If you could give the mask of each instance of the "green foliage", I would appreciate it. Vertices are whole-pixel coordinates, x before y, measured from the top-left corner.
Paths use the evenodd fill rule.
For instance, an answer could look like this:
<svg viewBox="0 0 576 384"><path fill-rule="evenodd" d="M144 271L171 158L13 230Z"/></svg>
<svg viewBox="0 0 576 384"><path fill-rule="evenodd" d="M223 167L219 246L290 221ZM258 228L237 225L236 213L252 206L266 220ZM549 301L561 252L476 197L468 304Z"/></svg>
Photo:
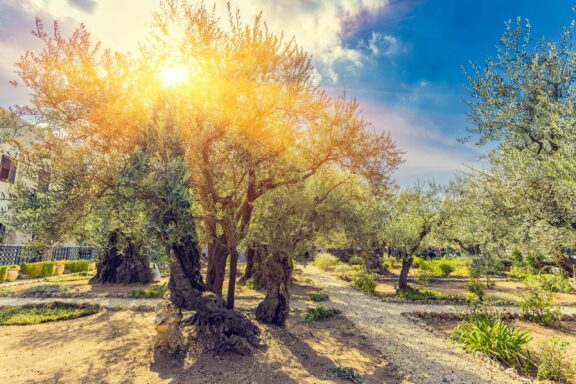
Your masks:
<svg viewBox="0 0 576 384"><path fill-rule="evenodd" d="M550 292L539 289L534 289L528 297L519 302L519 306L522 311L524 317L529 320L540 324L549 325L555 324L559 319L561 315L559 309L553 306L552 302L554 298L554 294Z"/></svg>
<svg viewBox="0 0 576 384"><path fill-rule="evenodd" d="M5 281L7 274L8 266L0 266L0 283L3 283Z"/></svg>
<svg viewBox="0 0 576 384"><path fill-rule="evenodd" d="M370 294L374 294L375 290L377 286L377 283L373 274L364 273L359 276L353 279L353 285L363 291Z"/></svg>
<svg viewBox="0 0 576 384"><path fill-rule="evenodd" d="M261 289L262 287L259 281L253 278L251 278L247 280L245 285L248 289L257 290Z"/></svg>
<svg viewBox="0 0 576 384"><path fill-rule="evenodd" d="M556 293L560 292L565 293L570 293L573 289L569 281L566 277L562 275L552 274L539 274L537 275L527 275L525 279L526 284L534 288L540 288L545 291L550 292Z"/></svg>
<svg viewBox="0 0 576 384"><path fill-rule="evenodd" d="M44 281L51 282L63 282L74 281L87 280L93 277L95 273L91 272L79 272L79 273L56 276L47 277Z"/></svg>
<svg viewBox="0 0 576 384"><path fill-rule="evenodd" d="M560 340L556 338L551 338L539 344L538 353L539 362L537 372L537 378L540 380L549 380L558 383L569 383L576 373L576 364L570 360L567 354L567 350L568 342Z"/></svg>
<svg viewBox="0 0 576 384"><path fill-rule="evenodd" d="M446 277L457 271L459 276L464 276L468 275L468 263L467 259L456 257L451 257L445 256L438 259L426 259L416 256L414 256L413 266L418 268L417 275L425 280L429 277L438 276Z"/></svg>
<svg viewBox="0 0 576 384"><path fill-rule="evenodd" d="M422 290L410 287L406 289L397 291L397 294L400 298L410 300L431 300L450 299L451 296L435 291L429 290Z"/></svg>
<svg viewBox="0 0 576 384"><path fill-rule="evenodd" d="M395 269L400 267L400 263L399 260L394 257L388 257L384 259L383 259L382 263L384 264L382 265L388 269Z"/></svg>
<svg viewBox="0 0 576 384"><path fill-rule="evenodd" d="M511 279L516 280L525 280L531 273L531 271L525 265L521 264L514 264L508 272L508 275Z"/></svg>
<svg viewBox="0 0 576 384"><path fill-rule="evenodd" d="M350 281L353 277L352 269L349 265L345 264L339 264L335 266L335 271L339 278L344 279L342 280Z"/></svg>
<svg viewBox="0 0 576 384"><path fill-rule="evenodd" d="M354 255L349 259L348 264L353 265L362 265L363 262L361 257L356 255Z"/></svg>
<svg viewBox="0 0 576 384"><path fill-rule="evenodd" d="M131 291L130 296L134 298L163 298L165 294L168 290L168 286L165 284L160 285L152 285L148 287L143 289L144 288L135 289Z"/></svg>
<svg viewBox="0 0 576 384"><path fill-rule="evenodd" d="M508 326L500 319L475 319L473 320L465 320L453 330L452 336L452 340L459 344L463 349L476 352L481 352L485 355L507 366L515 368L522 372L527 372L535 365L530 354L526 348L531 339L531 337L527 331L522 331L513 326Z"/></svg>
<svg viewBox="0 0 576 384"><path fill-rule="evenodd" d="M334 308L326 308L322 306L316 306L318 307L308 308L308 309L304 317L304 322L309 323L326 320L334 317L340 314L342 312Z"/></svg>
<svg viewBox="0 0 576 384"><path fill-rule="evenodd" d="M23 297L51 297L51 296L66 292L68 288L58 285L39 285L37 286L33 286L20 292Z"/></svg>
<svg viewBox="0 0 576 384"><path fill-rule="evenodd" d="M353 368L349 367L332 367L329 372L329 376L332 378L337 378L350 381L356 384L364 384L365 382L359 372Z"/></svg>
<svg viewBox="0 0 576 384"><path fill-rule="evenodd" d="M486 285L483 283L477 278L469 278L464 285L467 290L477 296L479 300L483 301L485 296L486 289Z"/></svg>
<svg viewBox="0 0 576 384"><path fill-rule="evenodd" d="M328 253L319 253L315 255L314 260L312 264L322 270L326 271L334 268L338 263L338 258Z"/></svg>
<svg viewBox="0 0 576 384"><path fill-rule="evenodd" d="M72 260L74 261L69 261L66 265L66 270L70 272L71 273L83 272L87 272L89 269L89 265L91 262L91 260Z"/></svg>
<svg viewBox="0 0 576 384"><path fill-rule="evenodd" d="M308 299L315 302L321 302L329 300L329 295L324 292L320 291L316 291L308 294Z"/></svg>
<svg viewBox="0 0 576 384"><path fill-rule="evenodd" d="M72 319L97 313L100 309L98 306L86 304L78 304L55 302L47 304L34 304L15 307L4 307L0 308L0 325L23 325L43 323L51 321Z"/></svg>
<svg viewBox="0 0 576 384"><path fill-rule="evenodd" d="M45 261L47 262L24 263L21 264L22 269L22 273L26 275L31 278L38 278L52 276L55 270L55 263L51 261Z"/></svg>
<svg viewBox="0 0 576 384"><path fill-rule="evenodd" d="M441 275L446 277L450 275L453 271L454 273L455 268L452 264L443 258L443 259L440 260L438 267L440 271Z"/></svg>

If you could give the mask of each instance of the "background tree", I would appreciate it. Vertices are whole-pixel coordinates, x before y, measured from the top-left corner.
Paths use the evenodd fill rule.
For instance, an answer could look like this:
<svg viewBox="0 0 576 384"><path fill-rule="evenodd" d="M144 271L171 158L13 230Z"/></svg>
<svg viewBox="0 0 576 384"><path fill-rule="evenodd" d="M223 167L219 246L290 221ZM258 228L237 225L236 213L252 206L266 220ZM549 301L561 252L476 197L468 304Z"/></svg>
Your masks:
<svg viewBox="0 0 576 384"><path fill-rule="evenodd" d="M523 241L542 248L543 244L530 234L549 232L548 238L556 238L552 246L543 251L568 273L572 274L576 260L562 252L563 248L574 248L576 244L576 213L573 202L576 195L574 146L576 142L575 117L575 104L576 58L573 46L572 34L574 23L565 28L559 42L542 39L532 42L530 23L517 19L508 23L495 58L487 60L482 68L473 65L473 72L468 78L470 85L470 134L479 138L477 143L481 145L490 142L497 142L499 146L489 156L490 169L478 176L494 206L499 207L504 215L515 219L517 227L522 228Z"/></svg>
<svg viewBox="0 0 576 384"><path fill-rule="evenodd" d="M391 247L399 250L402 260L402 265L398 285L399 290L408 289L408 274L413 262L413 256L424 244L429 234L446 219L447 212L442 210L442 188L435 184L430 184L426 187L418 186L411 190L402 191L393 199L390 218L385 226L384 233L387 244Z"/></svg>

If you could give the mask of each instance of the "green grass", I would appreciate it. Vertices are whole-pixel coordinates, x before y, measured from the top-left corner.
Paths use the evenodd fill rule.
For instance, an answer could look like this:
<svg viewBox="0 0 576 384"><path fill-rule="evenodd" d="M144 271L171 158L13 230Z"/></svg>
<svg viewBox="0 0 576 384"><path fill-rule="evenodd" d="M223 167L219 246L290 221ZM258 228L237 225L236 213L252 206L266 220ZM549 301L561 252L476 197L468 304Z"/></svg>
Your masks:
<svg viewBox="0 0 576 384"><path fill-rule="evenodd" d="M62 320L66 320L91 315L96 313L101 309L97 306L86 304L75 304L69 303L56 302L48 304L33 304L17 307L4 307L0 308L0 325L23 325L36 324L53 321Z"/></svg>
<svg viewBox="0 0 576 384"><path fill-rule="evenodd" d="M14 289L10 287L0 287L0 293L10 293L14 292Z"/></svg>
<svg viewBox="0 0 576 384"><path fill-rule="evenodd" d="M338 310L333 308L325 308L322 306L317 306L319 307L309 308L307 311L304 318L304 322L309 323L309 324L315 322L320 321L327 320L336 316L342 312Z"/></svg>
<svg viewBox="0 0 576 384"><path fill-rule="evenodd" d="M86 280L91 279L94 275L94 273L86 272L80 272L78 273L70 274L57 276L47 277L44 281L51 282L62 282L75 281Z"/></svg>
<svg viewBox="0 0 576 384"><path fill-rule="evenodd" d="M409 300L432 300L449 299L453 298L451 296L436 291L428 290L424 290L408 287L407 289L398 291L397 295L401 298Z"/></svg>
<svg viewBox="0 0 576 384"><path fill-rule="evenodd" d="M131 297L136 298L162 298L168 290L167 284L161 285L153 285L147 288L143 289L142 288L138 289L134 289L130 294Z"/></svg>
<svg viewBox="0 0 576 384"><path fill-rule="evenodd" d="M317 302L327 301L329 298L328 294L325 293L320 291L316 291L318 292L313 292L308 294L308 299L312 301Z"/></svg>
<svg viewBox="0 0 576 384"><path fill-rule="evenodd" d="M55 294L63 293L67 291L67 288L59 285L53 284L49 284L47 285L40 285L31 287L21 291L21 296L26 297L49 297Z"/></svg>
<svg viewBox="0 0 576 384"><path fill-rule="evenodd" d="M527 349L531 337L528 331L523 331L513 326L508 326L499 319L486 319L466 320L453 330L452 340L458 344L463 349L475 352L482 352L487 356L507 366L513 367L522 372L526 372L534 367L534 361Z"/></svg>
<svg viewBox="0 0 576 384"><path fill-rule="evenodd" d="M359 372L353 368L349 367L332 367L329 372L329 376L332 378L337 378L349 381L356 384L364 384L365 382Z"/></svg>

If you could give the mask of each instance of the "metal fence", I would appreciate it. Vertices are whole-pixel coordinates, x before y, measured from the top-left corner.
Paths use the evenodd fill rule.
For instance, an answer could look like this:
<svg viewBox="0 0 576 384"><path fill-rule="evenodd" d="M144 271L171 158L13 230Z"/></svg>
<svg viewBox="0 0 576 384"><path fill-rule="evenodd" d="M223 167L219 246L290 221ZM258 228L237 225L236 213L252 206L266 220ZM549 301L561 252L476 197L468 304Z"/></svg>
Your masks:
<svg viewBox="0 0 576 384"><path fill-rule="evenodd" d="M0 245L0 265L20 264L24 262L39 261L67 260L88 259L97 259L99 252L98 248L87 246L69 246L55 247L41 253L38 252L38 249L32 247L21 245Z"/></svg>

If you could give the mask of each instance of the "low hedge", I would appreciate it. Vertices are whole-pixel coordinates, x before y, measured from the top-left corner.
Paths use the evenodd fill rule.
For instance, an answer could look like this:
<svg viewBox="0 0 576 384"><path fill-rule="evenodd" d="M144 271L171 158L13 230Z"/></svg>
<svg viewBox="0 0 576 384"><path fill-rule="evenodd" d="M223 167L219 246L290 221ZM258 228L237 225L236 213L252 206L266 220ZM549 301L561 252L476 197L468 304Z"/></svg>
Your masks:
<svg viewBox="0 0 576 384"><path fill-rule="evenodd" d="M23 263L21 265L23 274L24 274L31 278L38 278L52 276L55 270L55 262L51 261L45 261L47 262Z"/></svg>
<svg viewBox="0 0 576 384"><path fill-rule="evenodd" d="M0 283L3 283L5 280L6 279L8 266L0 266Z"/></svg>
<svg viewBox="0 0 576 384"><path fill-rule="evenodd" d="M71 273L86 272L89 270L89 265L91 261L92 260L74 260L67 263L65 269Z"/></svg>

